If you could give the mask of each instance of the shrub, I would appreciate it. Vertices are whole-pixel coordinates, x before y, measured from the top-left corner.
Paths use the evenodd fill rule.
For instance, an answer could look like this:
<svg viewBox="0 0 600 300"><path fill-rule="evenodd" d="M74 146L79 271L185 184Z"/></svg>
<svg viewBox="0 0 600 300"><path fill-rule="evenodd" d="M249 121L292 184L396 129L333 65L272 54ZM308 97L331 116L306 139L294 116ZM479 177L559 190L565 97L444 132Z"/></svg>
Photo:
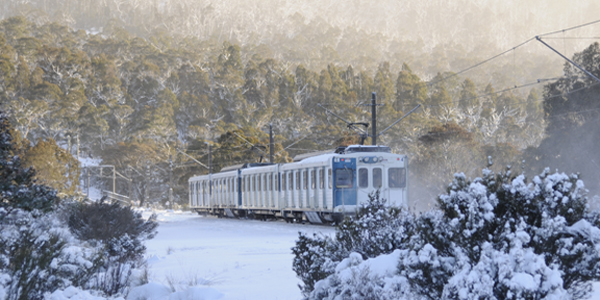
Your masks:
<svg viewBox="0 0 600 300"><path fill-rule="evenodd" d="M297 262L310 262L314 265L329 258L335 266L328 271L312 277L308 273L298 274L304 281L304 294L311 299L322 298L326 299L355 297L354 292L393 296L409 295L413 298L446 299L581 299L586 297L591 289L591 281L600 279L600 213L587 211L586 189L577 175L551 174L548 170L528 181L524 175L514 176L510 170L497 174L485 169L482 176L472 181L461 174L456 174L446 193L438 197L439 211L427 212L417 217L391 211L384 223L373 222L373 216L387 214L378 201L370 201L371 209L362 210L361 217L344 222L337 230L336 239L325 238L299 239L306 245L332 244L343 250L344 260L333 258L331 251L298 251ZM370 259L350 264L340 263L357 251L363 259L388 252L398 248L398 266L395 274L385 274L383 279L372 274L362 274L373 264ZM382 284L365 285L370 277L376 282L398 282L394 293ZM362 287L346 286L352 282ZM297 268L297 272L313 270ZM380 224L396 224L388 227Z"/></svg>
<svg viewBox="0 0 600 300"><path fill-rule="evenodd" d="M310 237L300 232L296 245L292 250L294 256L293 269L303 283L300 287L304 295L308 296L313 289L316 282L334 274L337 265L351 253L359 253L363 259L375 257L382 254L390 253L404 243L412 230L413 215L404 210L385 205L386 200L380 199L379 192L369 195L369 201L360 207L355 216L347 218L336 226L335 238L317 235Z"/></svg>
<svg viewBox="0 0 600 300"><path fill-rule="evenodd" d="M124 293L129 284L129 280L133 270L142 266L143 253L146 249L141 240L153 238L157 228L156 216L152 215L147 221L143 219L141 213L134 211L131 207L123 206L117 203L108 203L103 200L89 204L77 203L73 205L68 221L69 227L76 237L93 243L100 242L102 248L94 263L94 274L90 274L89 288L98 289L109 295Z"/></svg>
<svg viewBox="0 0 600 300"><path fill-rule="evenodd" d="M143 219L141 213L134 211L130 206L123 206L117 203L108 203L104 199L90 204L80 203L74 204L68 223L69 227L75 236L83 240L95 240L107 242L115 238L119 238L126 235L133 239L151 239L156 234L155 230L158 225L156 221L156 216L152 215L147 221Z"/></svg>

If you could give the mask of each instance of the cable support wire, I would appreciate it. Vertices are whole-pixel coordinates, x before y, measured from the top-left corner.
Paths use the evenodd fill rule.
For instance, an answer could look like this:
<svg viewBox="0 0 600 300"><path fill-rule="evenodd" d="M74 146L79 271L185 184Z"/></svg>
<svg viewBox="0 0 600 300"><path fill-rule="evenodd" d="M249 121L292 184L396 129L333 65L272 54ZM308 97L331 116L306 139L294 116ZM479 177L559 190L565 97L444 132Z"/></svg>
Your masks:
<svg viewBox="0 0 600 300"><path fill-rule="evenodd" d="M518 86L516 86L502 90L491 93L486 94L464 99L453 101L442 103L443 104L426 105L426 107L431 107L448 105L449 104L458 103L461 101L466 101L480 98L510 91L530 86L540 84L545 81L541 79L538 80L538 81Z"/></svg>
<svg viewBox="0 0 600 300"><path fill-rule="evenodd" d="M503 52L481 62L462 70L445 77L439 80L428 83L425 85L430 86L437 83L442 82L448 79L459 75L484 64L501 56L511 51L513 51L522 46L536 39L536 37L540 37L553 34L566 32L567 31L599 23L600 23L600 19L595 21L580 25L565 29L547 33L535 36Z"/></svg>
<svg viewBox="0 0 600 300"><path fill-rule="evenodd" d="M488 96L509 91L543 83L542 82L559 79L562 77L558 78L538 79L538 82L529 83L519 86L517 86L499 91L478 96L462 100L447 102L442 104L432 105L428 105L425 107L430 107L441 106L456 103L463 101L471 100ZM564 93L558 94L543 98L533 102L543 102L544 100L554 98L571 94L582 90L587 89L600 84L600 83L596 82L595 83ZM515 103L521 104L529 103L529 101L520 101ZM582 78L577 76L573 76L576 78Z"/></svg>
<svg viewBox="0 0 600 300"><path fill-rule="evenodd" d="M565 29L560 30L542 34L537 36L542 36L551 35L559 33L564 33L564 32L572 30L591 25L598 23L600 23L600 20L596 20L591 22L579 25Z"/></svg>
<svg viewBox="0 0 600 300"><path fill-rule="evenodd" d="M575 40L580 39L600 39L600 35L599 37L544 37L544 39L560 39L567 40L571 39Z"/></svg>

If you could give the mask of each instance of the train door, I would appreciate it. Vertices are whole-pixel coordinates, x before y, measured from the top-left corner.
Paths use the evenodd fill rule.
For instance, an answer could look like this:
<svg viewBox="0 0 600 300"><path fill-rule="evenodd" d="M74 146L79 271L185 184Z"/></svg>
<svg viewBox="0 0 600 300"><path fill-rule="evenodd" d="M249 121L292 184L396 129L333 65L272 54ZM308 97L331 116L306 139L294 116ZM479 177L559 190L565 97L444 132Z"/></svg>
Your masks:
<svg viewBox="0 0 600 300"><path fill-rule="evenodd" d="M374 188L372 184L372 179L369 173L372 173L372 169L363 165L362 167L358 167L357 172L357 182L358 187L357 198L357 203L362 204L367 203L369 195L373 192Z"/></svg>
<svg viewBox="0 0 600 300"><path fill-rule="evenodd" d="M319 204L318 204L321 208L325 208L327 207L326 203L327 197L326 187L325 168L319 168L318 174L319 180L318 178L319 192Z"/></svg>
<svg viewBox="0 0 600 300"><path fill-rule="evenodd" d="M317 202L316 197L318 195L317 190L316 179L316 172L314 168L313 167L310 171L310 175L309 196L309 207L314 208L318 207L316 206Z"/></svg>
<svg viewBox="0 0 600 300"><path fill-rule="evenodd" d="M356 171L356 158L343 158L335 157L333 163L333 202L334 207L349 205L357 205Z"/></svg>
<svg viewBox="0 0 600 300"><path fill-rule="evenodd" d="M308 169L304 169L302 172L302 188L300 192L301 196L301 204L300 206L305 208L309 208L308 195Z"/></svg>
<svg viewBox="0 0 600 300"><path fill-rule="evenodd" d="M402 167L391 167L387 169L387 183L389 194L387 199L389 204L395 206L403 206L407 204L405 198L404 200L406 185L406 169Z"/></svg>
<svg viewBox="0 0 600 300"><path fill-rule="evenodd" d="M294 184L294 197L293 199L294 203L293 208L297 208L301 207L301 203L302 199L300 196L301 182L301 171L298 170L294 172L295 179Z"/></svg>

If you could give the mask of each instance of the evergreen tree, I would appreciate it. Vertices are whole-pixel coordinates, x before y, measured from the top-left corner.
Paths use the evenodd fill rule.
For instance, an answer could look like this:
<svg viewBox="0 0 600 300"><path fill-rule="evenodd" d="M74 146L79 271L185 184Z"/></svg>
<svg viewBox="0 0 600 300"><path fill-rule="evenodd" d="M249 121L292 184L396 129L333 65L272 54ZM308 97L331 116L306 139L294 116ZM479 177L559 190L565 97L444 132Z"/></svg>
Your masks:
<svg viewBox="0 0 600 300"><path fill-rule="evenodd" d="M22 165L21 158L17 155L14 147L12 143L13 139L11 132L11 126L3 112L0 112L0 206L5 208L12 209L17 208L27 210L32 210L37 209L45 211L51 210L53 206L59 200L56 195L56 191L46 186L37 184L34 178L36 173L32 168L26 168Z"/></svg>

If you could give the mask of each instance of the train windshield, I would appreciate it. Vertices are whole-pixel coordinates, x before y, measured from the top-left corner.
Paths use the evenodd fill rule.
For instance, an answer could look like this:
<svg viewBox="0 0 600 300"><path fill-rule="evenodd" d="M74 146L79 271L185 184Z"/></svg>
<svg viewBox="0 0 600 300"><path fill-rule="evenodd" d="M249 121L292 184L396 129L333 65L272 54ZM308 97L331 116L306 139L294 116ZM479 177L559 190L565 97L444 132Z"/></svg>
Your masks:
<svg viewBox="0 0 600 300"><path fill-rule="evenodd" d="M336 188L352 188L353 176L352 171L349 169L339 169L335 170L335 180Z"/></svg>
<svg viewBox="0 0 600 300"><path fill-rule="evenodd" d="M392 188L404 188L406 185L406 176L405 169L403 168L390 168L389 170L388 168L389 187Z"/></svg>

